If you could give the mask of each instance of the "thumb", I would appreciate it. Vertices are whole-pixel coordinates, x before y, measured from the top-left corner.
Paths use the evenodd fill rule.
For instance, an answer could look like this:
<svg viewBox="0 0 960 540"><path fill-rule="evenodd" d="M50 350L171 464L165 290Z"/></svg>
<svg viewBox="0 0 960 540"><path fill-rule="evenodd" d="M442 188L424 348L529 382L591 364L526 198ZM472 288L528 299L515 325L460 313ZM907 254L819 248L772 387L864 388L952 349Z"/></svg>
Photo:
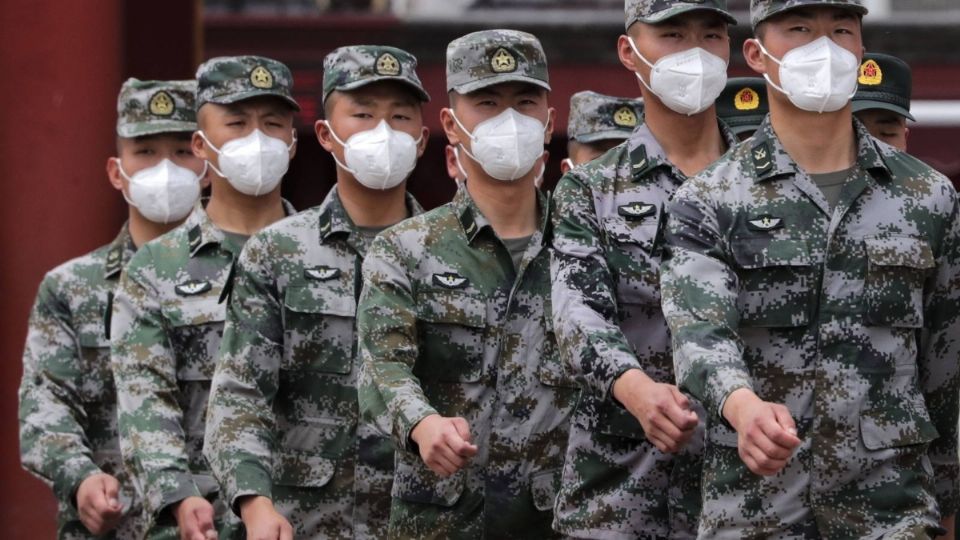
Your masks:
<svg viewBox="0 0 960 540"><path fill-rule="evenodd" d="M773 410L777 423L786 431L791 435L795 437L797 436L797 430L795 422L786 407L780 406L774 406Z"/></svg>
<svg viewBox="0 0 960 540"><path fill-rule="evenodd" d="M472 436L470 432L469 425L465 419L461 417L456 417L451 420L456 430L458 435L465 441L469 443L472 442Z"/></svg>
<svg viewBox="0 0 960 540"><path fill-rule="evenodd" d="M670 386L670 390L673 397L676 403L683 409L690 410L690 402L688 397L684 394L675 386Z"/></svg>

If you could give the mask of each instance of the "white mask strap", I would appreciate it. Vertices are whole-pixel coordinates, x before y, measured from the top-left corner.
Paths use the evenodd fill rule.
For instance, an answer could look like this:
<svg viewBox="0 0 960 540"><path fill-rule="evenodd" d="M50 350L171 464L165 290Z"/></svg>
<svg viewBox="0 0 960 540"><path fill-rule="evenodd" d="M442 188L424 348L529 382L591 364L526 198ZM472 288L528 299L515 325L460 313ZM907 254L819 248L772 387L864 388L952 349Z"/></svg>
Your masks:
<svg viewBox="0 0 960 540"><path fill-rule="evenodd" d="M454 146L454 151L456 164L459 171L463 176L464 180L466 180L468 176L465 170L462 165L459 154L459 146L462 145Z"/></svg>
<svg viewBox="0 0 960 540"><path fill-rule="evenodd" d="M628 35L628 41L633 51L639 58L642 61L653 70L655 66L646 59L639 51L635 44L634 40ZM646 87L651 93L655 93L651 87L643 78L639 72L635 72L635 75L645 88Z"/></svg>

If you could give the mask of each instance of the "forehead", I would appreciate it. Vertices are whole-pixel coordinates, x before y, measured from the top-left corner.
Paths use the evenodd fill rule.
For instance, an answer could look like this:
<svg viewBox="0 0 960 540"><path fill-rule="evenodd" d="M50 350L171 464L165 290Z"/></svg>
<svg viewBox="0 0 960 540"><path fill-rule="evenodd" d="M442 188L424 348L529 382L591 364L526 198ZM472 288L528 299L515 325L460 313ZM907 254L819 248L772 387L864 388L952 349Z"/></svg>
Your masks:
<svg viewBox="0 0 960 540"><path fill-rule="evenodd" d="M847 20L852 21L860 19L859 15L850 10L839 7L831 6L805 6L788 10L775 15L765 22L780 22L800 19L805 20L809 20L821 18L828 18L834 20Z"/></svg>
<svg viewBox="0 0 960 540"><path fill-rule="evenodd" d="M210 102L206 103L201 107L201 111L209 110L219 115L246 116L268 114L272 114L284 116L292 116L294 111L285 101L278 97L272 96L260 96L229 104L219 104Z"/></svg>
<svg viewBox="0 0 960 540"><path fill-rule="evenodd" d="M528 96L536 96L547 97L547 91L541 87L530 83L522 82L505 82L486 87L466 94L469 97L484 97L488 96L499 97Z"/></svg>
<svg viewBox="0 0 960 540"><path fill-rule="evenodd" d="M381 103L394 105L415 106L422 102L407 85L396 81L377 81L349 91L334 91L331 96L346 97L348 101L357 104L366 104Z"/></svg>

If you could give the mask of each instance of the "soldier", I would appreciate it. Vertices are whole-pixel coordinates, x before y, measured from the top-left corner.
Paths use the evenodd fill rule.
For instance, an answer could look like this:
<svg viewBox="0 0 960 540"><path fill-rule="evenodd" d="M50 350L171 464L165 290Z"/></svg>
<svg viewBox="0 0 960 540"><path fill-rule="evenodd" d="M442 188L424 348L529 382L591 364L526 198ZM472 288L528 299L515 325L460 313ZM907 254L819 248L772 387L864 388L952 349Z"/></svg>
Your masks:
<svg viewBox="0 0 960 540"><path fill-rule="evenodd" d="M210 399L205 453L233 508L238 509L251 539L325 538L384 538L389 515L394 453L391 441L361 422L358 426L354 318L361 283L360 266L370 244L378 232L422 210L406 191L405 182L425 148L430 131L422 125L421 104L429 99L416 73L416 59L406 51L384 46L352 46L337 49L326 57L323 83L325 119L315 122L319 142L337 161L337 183L321 205L263 230L248 241L240 258Z"/></svg>
<svg viewBox="0 0 960 540"><path fill-rule="evenodd" d="M447 85L451 106L441 112L441 122L467 181L448 204L387 230L375 240L364 264L364 288L358 313L359 341L363 363L359 393L361 413L392 438L397 448L389 535L394 538L551 538L552 507L559 482L569 414L578 392L561 368L549 322L548 199L534 187L543 169L544 145L552 135L555 111L548 106L547 62L539 41L531 34L510 30L489 30L469 34L452 41L447 48Z"/></svg>
<svg viewBox="0 0 960 540"><path fill-rule="evenodd" d="M143 489L144 504L149 520L148 538L180 538L193 540L218 537L230 538L238 528L202 455L206 405L226 310L221 300L228 295L230 270L248 235L294 211L280 197L280 181L295 150L294 111L300 108L291 96L292 77L287 67L275 60L253 56L215 58L199 66L196 104L199 130L193 134L192 149L214 171L210 201L198 201L184 225L144 246L131 260L121 278L114 304L111 351L112 367L117 386L120 439L124 461Z"/></svg>
<svg viewBox="0 0 960 540"><path fill-rule="evenodd" d="M680 184L709 165L737 140L717 119L714 103L724 86L730 49L727 26L735 23L722 1L689 2L626 0L626 35L619 37L619 57L624 66L637 77L644 100L644 123L635 129L628 140L596 160L567 174L557 187L554 223L553 313L561 354L582 383L583 395L572 420L561 489L557 502L555 529L571 537L613 539L693 537L699 508L700 449L702 437L697 406L675 388L669 336L660 306L659 277L664 206Z"/></svg>
<svg viewBox="0 0 960 540"><path fill-rule="evenodd" d="M570 112L568 124L568 157L561 162L561 172L565 174L576 166L592 161L629 138L634 129L641 123L643 116L643 100L612 97L589 91L583 91L572 95L570 102Z"/></svg>
<svg viewBox="0 0 960 540"><path fill-rule="evenodd" d="M769 111L765 79L758 77L730 78L717 101L717 115L738 137L742 141L752 136L762 123Z"/></svg>
<svg viewBox="0 0 960 540"><path fill-rule="evenodd" d="M20 388L20 433L22 466L51 486L58 499L58 539L136 538L144 528L140 502L134 485L121 463L116 422L116 397L109 361L109 315L112 296L121 269L139 246L178 225L186 217L200 193L203 164L190 150L190 135L196 128L194 105L195 81L142 81L130 79L123 84L118 99L117 156L107 159L107 175L112 186L128 200L128 221L113 242L53 269L42 281L31 315L23 360L24 370Z"/></svg>
<svg viewBox="0 0 960 540"><path fill-rule="evenodd" d="M859 1L752 0L751 16L755 37L743 45L748 65L767 79L771 113L754 136L680 188L670 206L663 280L664 309L673 333L675 362L681 387L704 403L708 416L700 532L702 538L926 538L949 530L960 500L957 436L960 334L960 204L949 180L914 158L876 140L852 117L850 101L855 89L862 51L861 18L867 11Z"/></svg>
<svg viewBox="0 0 960 540"><path fill-rule="evenodd" d="M853 112L873 136L888 144L906 152L909 133L906 120L916 121L910 112L912 85L911 69L902 59L889 55L876 53L864 55L859 71L857 91L853 99Z"/></svg>

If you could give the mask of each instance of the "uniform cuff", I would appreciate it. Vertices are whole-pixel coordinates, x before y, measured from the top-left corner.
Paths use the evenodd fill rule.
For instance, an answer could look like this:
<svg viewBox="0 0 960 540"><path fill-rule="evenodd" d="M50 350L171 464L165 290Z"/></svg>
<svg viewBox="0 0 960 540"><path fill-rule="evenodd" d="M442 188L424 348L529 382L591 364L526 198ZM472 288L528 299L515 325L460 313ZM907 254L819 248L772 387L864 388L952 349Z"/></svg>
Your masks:
<svg viewBox="0 0 960 540"><path fill-rule="evenodd" d="M439 414L435 409L424 403L418 406L412 415L405 413L400 422L399 431L401 435L401 439L397 441L398 447L402 448L414 454L418 454L418 448L412 437L412 431L423 419L430 415Z"/></svg>
<svg viewBox="0 0 960 540"><path fill-rule="evenodd" d="M67 461L60 467L58 473L53 482L53 489L55 494L60 501L71 508L76 508L76 493L81 483L87 478L102 471L92 460L85 456L80 456L76 459Z"/></svg>
<svg viewBox="0 0 960 540"><path fill-rule="evenodd" d="M153 485L147 488L147 494L145 504L150 515L159 519L163 513L171 506L189 497L203 497L190 472L179 472L154 477Z"/></svg>
<svg viewBox="0 0 960 540"><path fill-rule="evenodd" d="M272 478L270 473L262 467L254 464L246 463L238 466L233 472L235 485L233 494L227 494L229 498L232 511L238 516L240 516L240 510L239 505L240 499L250 496L262 496L272 499Z"/></svg>

